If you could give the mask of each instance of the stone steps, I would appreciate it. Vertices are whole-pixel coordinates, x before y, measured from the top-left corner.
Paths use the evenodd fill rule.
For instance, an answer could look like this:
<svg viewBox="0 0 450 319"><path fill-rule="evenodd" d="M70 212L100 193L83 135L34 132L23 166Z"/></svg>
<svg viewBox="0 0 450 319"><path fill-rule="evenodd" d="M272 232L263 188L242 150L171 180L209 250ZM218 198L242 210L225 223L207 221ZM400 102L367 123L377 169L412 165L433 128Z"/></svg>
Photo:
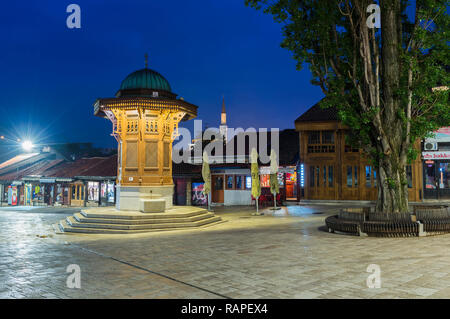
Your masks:
<svg viewBox="0 0 450 319"><path fill-rule="evenodd" d="M206 228L207 227L216 225L225 222L219 218L221 217L215 217L213 222L210 220L206 223L196 225L192 225L189 227L177 227L163 228L141 229L124 230L118 229L99 228L79 227L73 227L67 224L66 220L61 221L58 225L59 229L61 233L75 233L98 234L132 234L152 232L165 231L177 230L196 229Z"/></svg>
<svg viewBox="0 0 450 319"><path fill-rule="evenodd" d="M209 212L196 214L192 216L182 217L166 217L165 214L160 214L159 218L137 219L110 218L103 218L87 217L80 213L75 213L73 217L77 222L82 223L92 223L107 224L130 225L138 225L153 224L176 223L184 223L193 222L215 216L213 215L215 214Z"/></svg>
<svg viewBox="0 0 450 319"><path fill-rule="evenodd" d="M217 224L222 222L221 218L206 210L201 208L191 207L180 207L163 213L146 214L137 212L124 212L111 209L107 209L101 208L85 210L68 217L57 225L61 232L75 233L108 234L127 234L169 230L189 229L209 226Z"/></svg>
<svg viewBox="0 0 450 319"><path fill-rule="evenodd" d="M164 216L164 218L179 218L195 216L209 211L203 208L191 207L187 206L185 207L181 207L174 209L168 210L163 213L145 213L127 212L119 211L115 214L111 213L111 209L107 210L108 209L86 210L81 210L81 214L85 217L92 218L100 218L129 219L135 220L146 219L157 219L162 217L160 216Z"/></svg>

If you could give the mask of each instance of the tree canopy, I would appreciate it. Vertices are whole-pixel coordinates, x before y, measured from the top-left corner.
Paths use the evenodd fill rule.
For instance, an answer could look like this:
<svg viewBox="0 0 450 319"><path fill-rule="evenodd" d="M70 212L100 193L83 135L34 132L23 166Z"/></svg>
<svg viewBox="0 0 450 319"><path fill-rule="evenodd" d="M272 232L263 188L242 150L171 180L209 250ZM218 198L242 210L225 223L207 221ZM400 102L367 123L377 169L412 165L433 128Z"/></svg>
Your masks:
<svg viewBox="0 0 450 319"><path fill-rule="evenodd" d="M447 0L419 0L415 1L397 0L329 0L325 1L307 0L246 0L246 4L273 15L275 21L281 23L284 39L281 46L291 51L299 70L308 65L312 74L312 84L320 86L325 96L321 103L322 107L336 107L341 121L348 126L349 143L364 150L368 157L381 172L376 177L380 179L378 209L389 212L407 210L407 196L405 164L418 155L414 145L417 140L428 136L439 127L450 126L450 106L448 102L448 90L440 89L449 83L449 20ZM372 17L378 18L369 6L375 3L379 7L380 29L370 24Z"/></svg>

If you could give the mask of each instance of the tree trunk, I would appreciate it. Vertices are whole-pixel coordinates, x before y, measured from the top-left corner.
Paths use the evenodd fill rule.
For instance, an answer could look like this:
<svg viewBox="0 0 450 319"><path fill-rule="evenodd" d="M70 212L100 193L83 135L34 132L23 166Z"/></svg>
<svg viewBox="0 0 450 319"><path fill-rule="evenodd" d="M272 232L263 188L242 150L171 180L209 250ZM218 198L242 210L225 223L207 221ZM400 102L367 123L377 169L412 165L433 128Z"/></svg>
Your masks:
<svg viewBox="0 0 450 319"><path fill-rule="evenodd" d="M381 6L381 10L382 66L382 81L384 108L378 126L381 126L380 131L384 132L385 136L378 136L378 149L381 154L378 164L378 174L377 178L378 186L378 199L376 207L376 212L391 213L399 213L408 211L408 192L406 174L406 156L409 143L404 141L402 137L406 135L405 126L398 114L402 109L402 103L401 99L396 92L400 85L400 56L401 52L400 11L400 1L396 0L384 0L380 2Z"/></svg>
<svg viewBox="0 0 450 319"><path fill-rule="evenodd" d="M391 213L397 213L408 212L408 187L405 167L406 163L401 163L404 161L397 156L393 155L382 159L379 164L377 179L378 197L376 208L376 212Z"/></svg>

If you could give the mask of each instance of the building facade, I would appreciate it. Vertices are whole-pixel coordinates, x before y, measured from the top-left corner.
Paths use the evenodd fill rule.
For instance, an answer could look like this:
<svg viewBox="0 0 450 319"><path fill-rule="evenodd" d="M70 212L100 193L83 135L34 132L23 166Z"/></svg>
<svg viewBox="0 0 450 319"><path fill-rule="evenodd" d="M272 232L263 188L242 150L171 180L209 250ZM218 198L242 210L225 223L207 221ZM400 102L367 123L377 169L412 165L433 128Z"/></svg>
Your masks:
<svg viewBox="0 0 450 319"><path fill-rule="evenodd" d="M82 158L73 161L59 157L53 152L40 152L20 155L0 164L0 200L1 205L22 206L108 206L115 204L115 185L117 165L117 156Z"/></svg>
<svg viewBox="0 0 450 319"><path fill-rule="evenodd" d="M210 157L211 185L211 205L222 205L226 206L241 205L251 205L255 203L250 191L252 183L251 172L249 138L253 134L259 146L261 135L255 132L255 133L243 133L245 142L243 153L238 153L238 144L239 136L230 137L229 141L223 144L222 155ZM280 192L278 196L278 202L288 201L297 202L300 198L300 180L296 177L300 175L298 164L298 133L293 129L288 129L279 132L278 147L279 170L278 177ZM193 156L190 163L174 164L174 178L175 188L174 205L182 205L187 204L207 206L207 197L202 193L204 184L201 173L202 163L202 158ZM260 199L261 204L272 204L274 199L270 191L270 163L259 163L260 171L261 193ZM269 155L272 147L271 143L272 139L270 130L267 135ZM234 143L234 147L227 147L230 143ZM227 153L227 149L232 149L233 153ZM207 147L208 142L202 146ZM219 132L220 137L224 135Z"/></svg>
<svg viewBox="0 0 450 319"><path fill-rule="evenodd" d="M362 150L355 149L346 144L346 135L347 129L338 119L336 108L323 109L317 104L308 110L295 121L296 129L299 133L300 157L300 165L303 172L302 191L302 199L313 200L377 200L377 171L364 156ZM406 168L408 181L409 201L419 201L423 200L422 167L422 161L419 157ZM416 147L420 150L420 142L416 142Z"/></svg>
<svg viewBox="0 0 450 319"><path fill-rule="evenodd" d="M424 198L433 200L450 199L450 127L444 127L435 132L434 137L432 138L425 139L422 150L423 169L424 183Z"/></svg>

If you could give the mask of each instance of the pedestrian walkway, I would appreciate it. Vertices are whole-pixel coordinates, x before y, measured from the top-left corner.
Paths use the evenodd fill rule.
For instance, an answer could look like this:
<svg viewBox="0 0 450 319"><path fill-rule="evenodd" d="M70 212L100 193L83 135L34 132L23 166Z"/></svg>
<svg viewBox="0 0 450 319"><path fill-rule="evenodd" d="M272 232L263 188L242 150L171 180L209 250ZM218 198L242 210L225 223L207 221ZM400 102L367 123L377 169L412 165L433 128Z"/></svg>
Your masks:
<svg viewBox="0 0 450 319"><path fill-rule="evenodd" d="M55 235L50 225L61 219L61 214L38 212L34 213L0 209L0 223L2 227L0 234L0 298L450 298L450 250L450 235L420 238L369 238L331 234L322 230L324 218L336 212L338 208L327 206L290 206L278 211L264 210L264 216L252 216L252 208L219 208L215 212L227 222L204 229L129 235ZM72 264L80 265L81 272L81 289L71 289L66 287L66 267ZM368 265L378 265L381 271L381 288L367 288Z"/></svg>

